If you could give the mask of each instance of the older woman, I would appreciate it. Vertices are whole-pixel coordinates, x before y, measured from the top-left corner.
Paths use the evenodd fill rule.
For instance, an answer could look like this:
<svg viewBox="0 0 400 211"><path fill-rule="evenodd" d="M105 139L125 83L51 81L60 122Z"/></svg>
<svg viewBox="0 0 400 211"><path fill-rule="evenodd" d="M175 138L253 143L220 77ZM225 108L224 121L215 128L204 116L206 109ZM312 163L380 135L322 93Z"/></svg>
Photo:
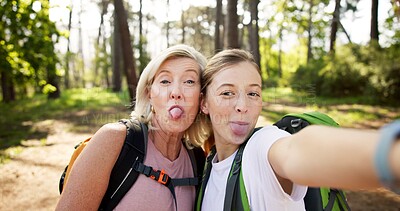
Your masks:
<svg viewBox="0 0 400 211"><path fill-rule="evenodd" d="M171 178L178 178L193 177L193 168L185 145L189 147L200 146L205 138L206 131L202 128L202 121L199 113L200 91L200 77L206 63L204 56L191 47L184 45L177 45L164 50L147 65L140 78L136 92L137 98L132 116L133 121L139 121L148 125L148 141L145 164L157 169L163 169ZM111 172L123 145L126 135L126 125L119 123L111 123L103 126L94 135L88 145L76 161L57 206L57 210L97 210L106 191ZM191 186L180 186L175 188L177 207L175 207L174 198L166 187L141 174L135 183L118 204L116 210L169 210L193 210L195 198L195 188Z"/></svg>
<svg viewBox="0 0 400 211"><path fill-rule="evenodd" d="M349 189L370 188L377 188L382 186L377 175L379 173L387 185L399 185L400 177L400 122L394 122L392 126L383 131L383 138L378 142L380 133L373 131L364 131L352 129L334 128L323 126L309 126L292 136L286 132L273 126L266 126L256 132L245 142L253 130L262 107L260 71L251 54L243 50L233 49L220 52L210 59L203 74L202 90L203 98L201 105L201 110L208 115L210 125L214 131L211 139L215 144L216 153L210 163L212 167L209 174L208 181L203 181L202 187L198 203L197 210L224 210L224 204L228 180L231 169L241 159L241 175L244 181L238 186L241 190L246 189L237 196L236 200L247 201L242 203L244 210L304 210L303 198L308 186L325 186ZM236 157L238 150L243 150L242 157ZM374 155L377 159L377 170L374 165Z"/></svg>

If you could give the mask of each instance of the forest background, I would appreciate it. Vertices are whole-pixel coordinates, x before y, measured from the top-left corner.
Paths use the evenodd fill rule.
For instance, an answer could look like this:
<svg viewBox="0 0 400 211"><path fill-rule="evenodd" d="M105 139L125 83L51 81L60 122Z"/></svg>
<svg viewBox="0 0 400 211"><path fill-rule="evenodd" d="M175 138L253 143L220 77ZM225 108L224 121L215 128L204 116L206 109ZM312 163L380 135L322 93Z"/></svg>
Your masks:
<svg viewBox="0 0 400 211"><path fill-rule="evenodd" d="M0 203L0 210L18 210L40 206L45 210L52 209L57 199L56 178L68 160L74 144L93 133L104 123L128 117L130 111L127 106L135 96L135 87L142 71L153 55L169 46L181 43L191 45L209 57L222 49L241 48L252 52L262 70L264 105L260 123L265 124L274 122L286 113L318 110L327 113L345 127L376 129L400 116L400 0L227 0L190 1L178 0L69 0L1 0L0 5L0 82L1 86L0 107L0 202L12 201L13 207L6 203ZM400 197L382 190L375 192L348 192L353 210L396 210L400 205ZM26 188L35 180L39 188ZM369 21L359 24L358 20L369 16ZM39 173L53 178L32 176Z"/></svg>

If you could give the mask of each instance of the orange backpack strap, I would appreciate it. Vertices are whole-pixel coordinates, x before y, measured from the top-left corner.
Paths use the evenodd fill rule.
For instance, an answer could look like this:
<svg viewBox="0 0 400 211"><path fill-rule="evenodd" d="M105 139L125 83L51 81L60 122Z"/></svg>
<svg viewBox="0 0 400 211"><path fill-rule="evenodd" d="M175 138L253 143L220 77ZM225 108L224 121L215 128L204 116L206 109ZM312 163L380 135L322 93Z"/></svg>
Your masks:
<svg viewBox="0 0 400 211"><path fill-rule="evenodd" d="M59 189L60 193L61 193L65 185L66 184L70 174L70 172L72 168L68 168L68 167L72 167L75 161L90 140L92 138L87 138L85 141L81 142L75 146L75 149L72 156L71 157L69 163L66 167L62 175L60 180Z"/></svg>

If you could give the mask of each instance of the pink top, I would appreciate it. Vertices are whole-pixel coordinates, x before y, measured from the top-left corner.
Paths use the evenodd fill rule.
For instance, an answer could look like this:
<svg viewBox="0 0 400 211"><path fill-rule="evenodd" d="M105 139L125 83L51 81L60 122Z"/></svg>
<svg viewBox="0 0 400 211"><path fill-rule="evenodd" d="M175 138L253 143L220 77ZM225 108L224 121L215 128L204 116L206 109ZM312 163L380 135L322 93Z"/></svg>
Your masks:
<svg viewBox="0 0 400 211"><path fill-rule="evenodd" d="M172 195L170 191L167 187L148 177L142 174L140 174L137 180L120 202L114 210L140 210L175 211L175 203ZM189 155L182 143L181 148L178 158L172 162L161 154L155 147L150 137L148 137L148 143L146 156L144 164L153 167L154 170L159 170L164 169L167 174L172 178L180 178L193 177L193 171ZM193 210L195 198L195 186L179 186L174 189L175 191L178 209L180 211Z"/></svg>

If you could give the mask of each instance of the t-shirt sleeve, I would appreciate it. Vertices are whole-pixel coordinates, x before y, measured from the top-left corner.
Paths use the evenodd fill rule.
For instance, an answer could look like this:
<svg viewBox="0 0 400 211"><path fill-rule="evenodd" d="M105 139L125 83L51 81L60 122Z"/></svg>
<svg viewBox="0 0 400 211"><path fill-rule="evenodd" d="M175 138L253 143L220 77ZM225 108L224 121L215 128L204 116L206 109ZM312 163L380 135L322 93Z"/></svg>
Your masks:
<svg viewBox="0 0 400 211"><path fill-rule="evenodd" d="M268 160L268 152L273 143L283 137L291 135L285 131L281 130L274 126L266 126L255 133L250 139L244 151L242 167L244 181L249 200L257 199L249 204L268 203L273 207L285 201L290 201L293 203L302 202L308 187L294 184L291 195L285 193L280 185ZM268 202L264 201L268 199ZM264 207L260 204L261 207Z"/></svg>

